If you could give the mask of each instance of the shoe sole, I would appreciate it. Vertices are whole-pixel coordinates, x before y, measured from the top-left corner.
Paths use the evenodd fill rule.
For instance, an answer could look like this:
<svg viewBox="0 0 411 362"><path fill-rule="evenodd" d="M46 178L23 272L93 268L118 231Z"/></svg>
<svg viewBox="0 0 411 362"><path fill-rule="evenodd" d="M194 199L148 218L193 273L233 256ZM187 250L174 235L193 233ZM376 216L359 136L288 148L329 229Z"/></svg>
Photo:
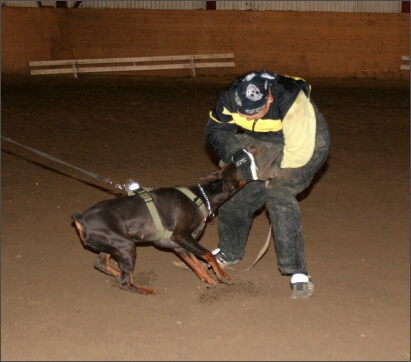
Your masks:
<svg viewBox="0 0 411 362"><path fill-rule="evenodd" d="M292 290L290 298L293 299L301 299L310 298L314 293L314 285L310 278L310 281L305 283L306 282L296 283L291 285Z"/></svg>

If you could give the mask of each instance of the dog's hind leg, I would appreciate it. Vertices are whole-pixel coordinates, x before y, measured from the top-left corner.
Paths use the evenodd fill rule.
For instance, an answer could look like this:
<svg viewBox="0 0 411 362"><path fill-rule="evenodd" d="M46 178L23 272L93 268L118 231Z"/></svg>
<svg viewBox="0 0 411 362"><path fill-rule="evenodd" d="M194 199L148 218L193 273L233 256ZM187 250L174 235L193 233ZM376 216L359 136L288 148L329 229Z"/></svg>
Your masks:
<svg viewBox="0 0 411 362"><path fill-rule="evenodd" d="M154 295L158 293L159 292L155 289L146 288L140 287L134 284L133 279L133 274L128 272L122 271L120 276L119 279L120 284L120 288L127 291L135 292L141 294L150 295Z"/></svg>
<svg viewBox="0 0 411 362"><path fill-rule="evenodd" d="M146 288L140 287L135 285L133 281L133 276L134 275L123 272L121 273L120 282L120 288L127 291L135 292L140 294L151 295L155 295L159 292L155 289Z"/></svg>
<svg viewBox="0 0 411 362"><path fill-rule="evenodd" d="M212 285L218 284L208 273L207 271L197 258L196 259L195 255L188 251L183 249L173 249L174 252L183 260L187 263L194 272L202 281Z"/></svg>
<svg viewBox="0 0 411 362"><path fill-rule="evenodd" d="M156 289L152 289L140 287L136 286L133 281L133 272L135 267L136 255L136 248L133 242L131 240L126 246L123 239L122 247L117 249L111 256L116 260L121 272L118 278L120 285L121 289L142 294L149 295L154 295L158 293Z"/></svg>
<svg viewBox="0 0 411 362"><path fill-rule="evenodd" d="M101 252L98 257L94 265L95 268L102 272L106 274L111 275L117 278L119 277L121 273L110 265L110 261L111 255L106 253Z"/></svg>
<svg viewBox="0 0 411 362"><path fill-rule="evenodd" d="M111 275L115 277L119 277L121 272L111 267L110 263L110 259L111 255L107 253L100 252L98 257L94 264L94 268L106 274ZM94 250L98 250L96 247L88 243L86 237L84 233L83 227L79 220L76 219L74 220L75 226L78 232L81 240L84 246L90 247ZM79 217L79 215L75 213L74 217Z"/></svg>

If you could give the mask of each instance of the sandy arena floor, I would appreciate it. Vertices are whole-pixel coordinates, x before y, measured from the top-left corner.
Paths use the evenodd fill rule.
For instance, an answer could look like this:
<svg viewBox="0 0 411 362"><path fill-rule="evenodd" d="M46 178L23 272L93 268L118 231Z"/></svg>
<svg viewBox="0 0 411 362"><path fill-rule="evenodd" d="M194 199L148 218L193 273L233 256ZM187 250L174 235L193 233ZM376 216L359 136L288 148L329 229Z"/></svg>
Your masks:
<svg viewBox="0 0 411 362"><path fill-rule="evenodd" d="M328 121L332 137L331 156L316 181L301 197L307 262L316 286L316 293L310 300L290 300L289 277L282 277L277 268L273 243L261 260L248 272L229 271L235 284L207 287L191 272L174 266L175 254L143 246L138 248L135 278L139 284L156 288L161 292L156 296L144 296L119 290L112 278L95 270L93 266L96 255L82 247L70 218L72 213L80 212L100 200L114 197L107 185L71 168L46 159L9 142L2 141L1 165L2 199L1 299L2 305L1 360L115 360L303 360L410 361L410 283L409 212L410 120L409 83L371 80L331 80L312 80L313 97ZM196 184L201 177L217 168L218 160L205 144L204 128L210 108L230 77L203 77L81 76L77 79L57 76L2 76L1 131L3 136L42 151L68 163L117 181L133 178L145 187L154 187ZM245 257L237 266L244 269L254 260L266 238L269 226L266 213L257 214L250 233ZM212 250L219 244L215 218L207 227L200 243Z"/></svg>

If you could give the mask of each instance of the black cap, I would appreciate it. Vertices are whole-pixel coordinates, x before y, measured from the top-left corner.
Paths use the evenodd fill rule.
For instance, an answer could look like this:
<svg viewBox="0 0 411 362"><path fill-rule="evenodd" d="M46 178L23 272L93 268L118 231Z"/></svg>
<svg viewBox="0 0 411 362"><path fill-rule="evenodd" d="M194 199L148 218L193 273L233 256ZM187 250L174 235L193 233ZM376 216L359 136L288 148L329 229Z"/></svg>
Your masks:
<svg viewBox="0 0 411 362"><path fill-rule="evenodd" d="M247 115L253 115L259 113L265 105L269 96L269 87L275 84L278 78L276 74L264 70L259 72L250 72L246 74L237 89L235 95L235 100L238 107L237 110L241 113Z"/></svg>

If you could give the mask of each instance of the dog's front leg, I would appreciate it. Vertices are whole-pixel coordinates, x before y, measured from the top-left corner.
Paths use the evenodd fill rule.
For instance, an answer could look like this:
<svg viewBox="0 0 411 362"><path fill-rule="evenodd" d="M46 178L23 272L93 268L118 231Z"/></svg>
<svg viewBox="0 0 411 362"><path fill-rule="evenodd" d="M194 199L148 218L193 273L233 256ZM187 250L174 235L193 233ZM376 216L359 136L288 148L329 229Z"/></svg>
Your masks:
<svg viewBox="0 0 411 362"><path fill-rule="evenodd" d="M212 253L201 245L198 242L192 235L193 232L185 231L181 231L181 227L179 228L175 227L170 239L177 243L180 247L173 250L177 254L190 266L200 279L210 284L216 284L209 274L207 268L202 264L198 258L202 259L213 268L213 270L216 275L218 280L227 284L231 284L231 279L229 275L223 271Z"/></svg>
<svg viewBox="0 0 411 362"><path fill-rule="evenodd" d="M220 265L217 261L215 257L211 252L207 252L206 254L201 256L206 262L208 264L211 266L218 280L226 284L232 284L232 280L228 274L224 272Z"/></svg>
<svg viewBox="0 0 411 362"><path fill-rule="evenodd" d="M187 264L202 281L211 285L219 284L208 274L208 272L207 271L194 254L182 248L177 248L172 250L183 260L187 263Z"/></svg>

